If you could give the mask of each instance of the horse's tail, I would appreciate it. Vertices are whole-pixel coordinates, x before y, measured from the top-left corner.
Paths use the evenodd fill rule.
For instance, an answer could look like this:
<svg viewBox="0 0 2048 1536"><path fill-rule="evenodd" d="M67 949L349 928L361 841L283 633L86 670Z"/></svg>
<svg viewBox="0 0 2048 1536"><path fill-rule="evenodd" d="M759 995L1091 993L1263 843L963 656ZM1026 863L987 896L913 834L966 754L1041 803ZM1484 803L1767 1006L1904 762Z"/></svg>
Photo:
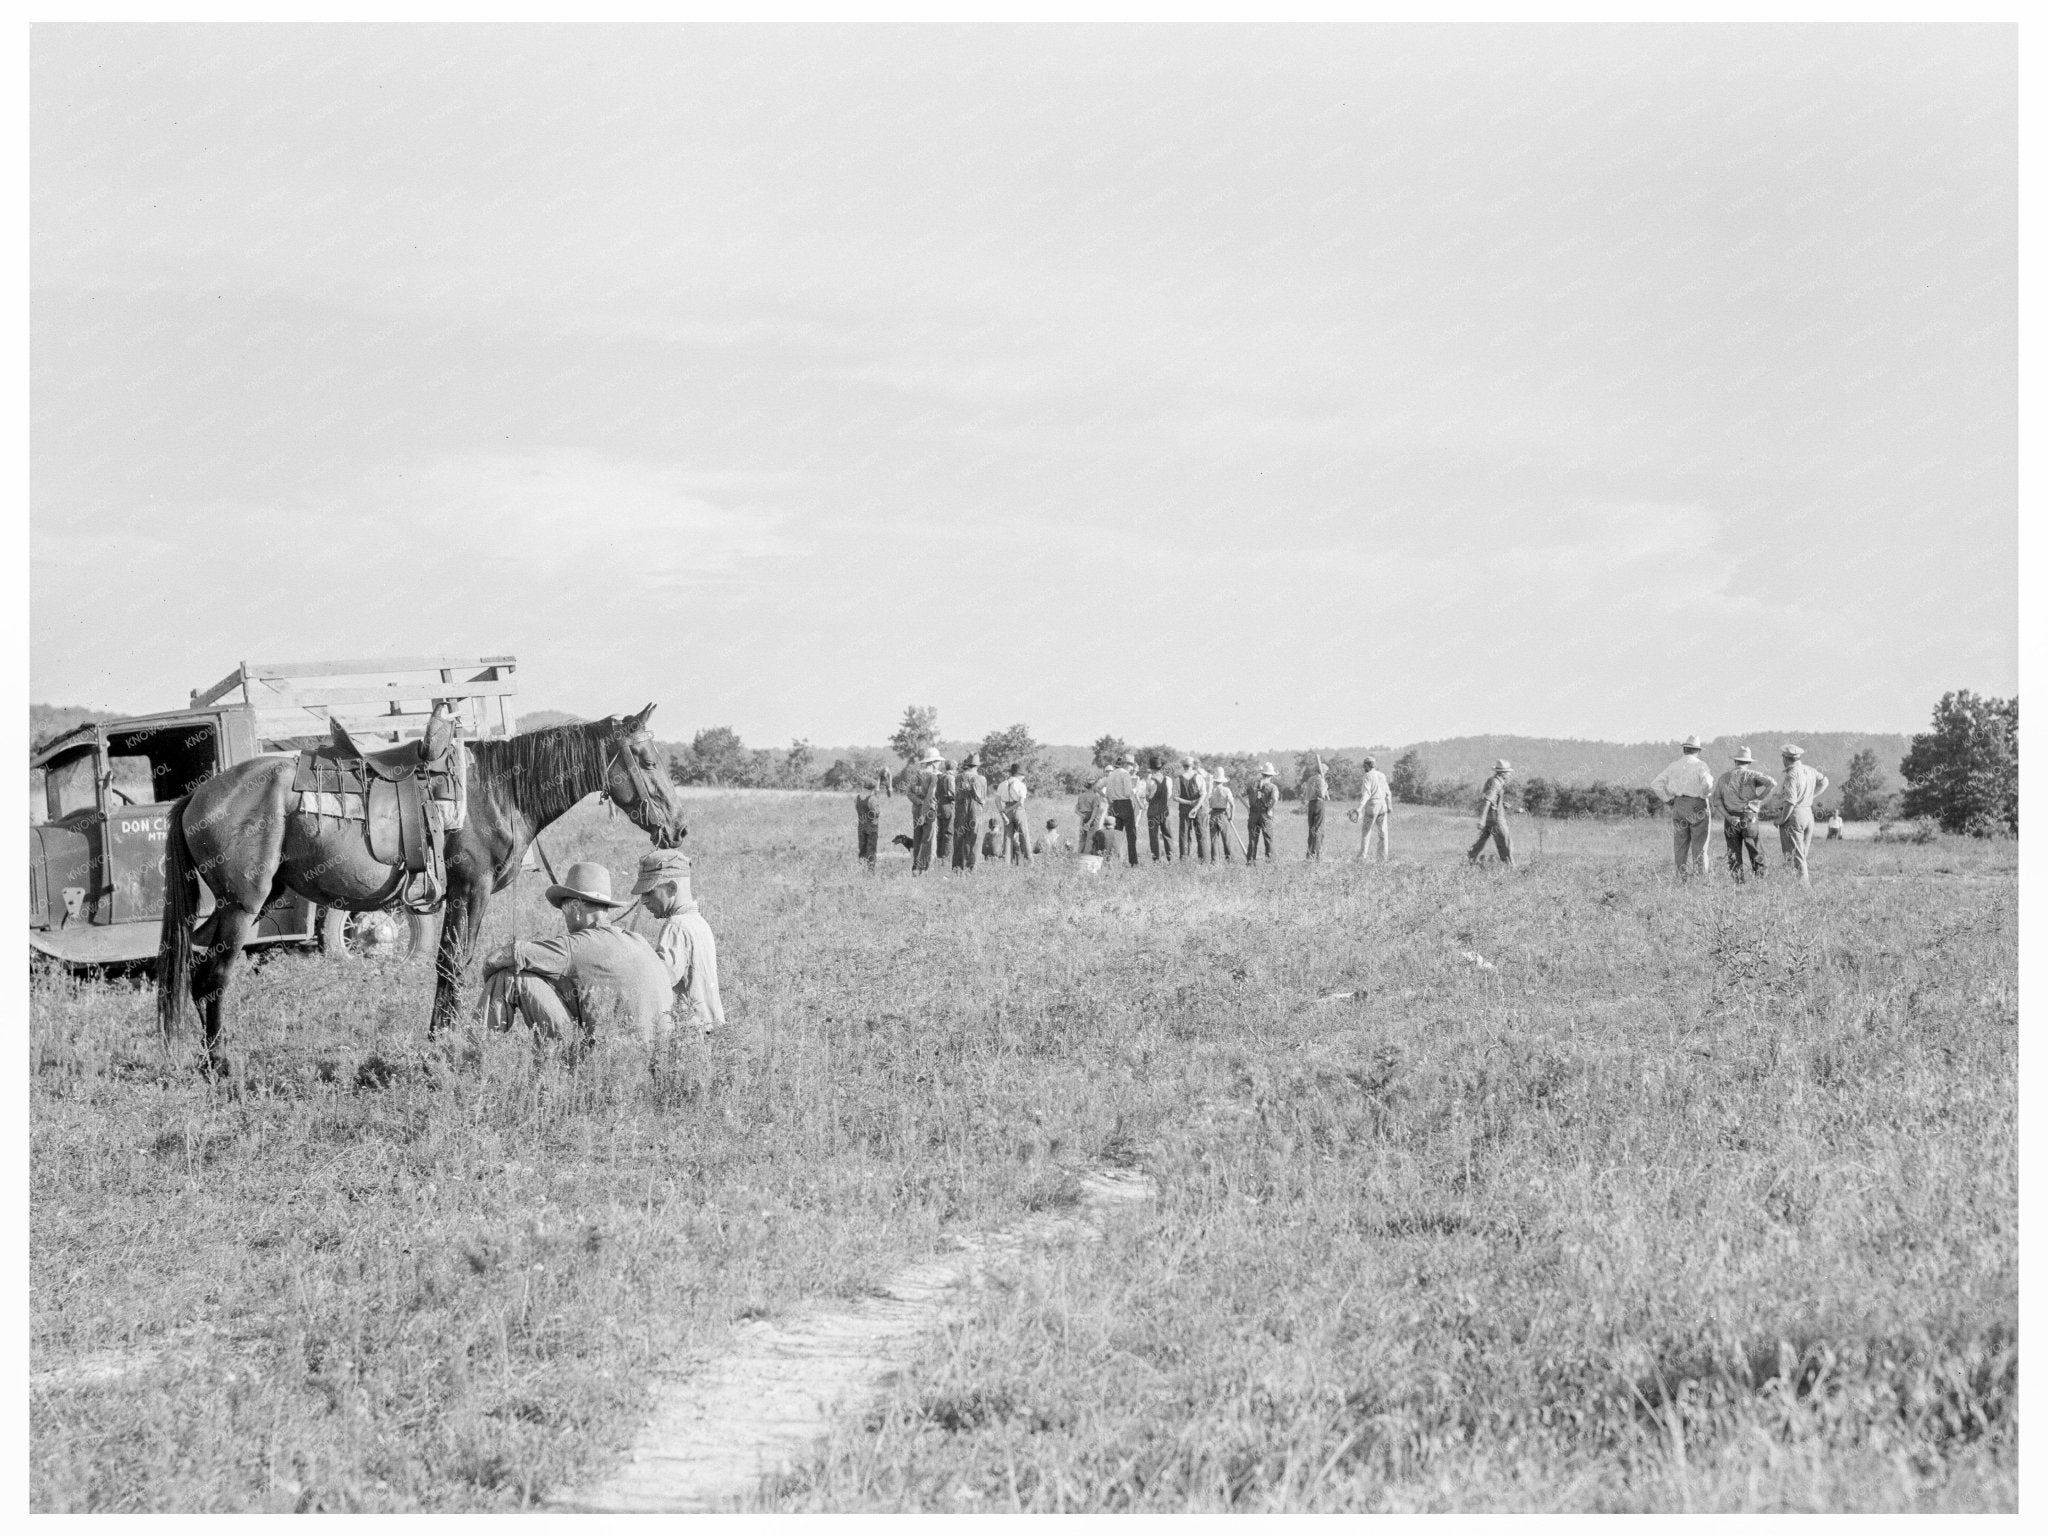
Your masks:
<svg viewBox="0 0 2048 1536"><path fill-rule="evenodd" d="M156 971L160 1030L167 1041L181 1028L188 991L193 918L198 903L197 874L182 823L190 800L189 794L177 800L169 812L165 864L165 894Z"/></svg>

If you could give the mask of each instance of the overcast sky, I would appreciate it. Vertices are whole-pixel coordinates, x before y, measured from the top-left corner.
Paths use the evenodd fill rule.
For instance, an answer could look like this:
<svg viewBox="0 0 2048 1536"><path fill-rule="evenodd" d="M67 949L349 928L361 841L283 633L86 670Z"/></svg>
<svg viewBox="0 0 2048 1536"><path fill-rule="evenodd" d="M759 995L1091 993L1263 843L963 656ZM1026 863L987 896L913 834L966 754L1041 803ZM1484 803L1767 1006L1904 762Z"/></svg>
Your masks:
<svg viewBox="0 0 2048 1536"><path fill-rule="evenodd" d="M1042 741L1118 736L1217 748L1380 742L1485 732L1649 740L1759 728L1916 729L1946 688L2016 692L2016 49L2011 28L734 29L38 28L32 36L32 698L139 710L174 706L240 662L432 651L518 654L524 705L604 714L656 700L659 735L729 723L751 744L881 742L908 702L935 704L949 736L1025 721Z"/></svg>

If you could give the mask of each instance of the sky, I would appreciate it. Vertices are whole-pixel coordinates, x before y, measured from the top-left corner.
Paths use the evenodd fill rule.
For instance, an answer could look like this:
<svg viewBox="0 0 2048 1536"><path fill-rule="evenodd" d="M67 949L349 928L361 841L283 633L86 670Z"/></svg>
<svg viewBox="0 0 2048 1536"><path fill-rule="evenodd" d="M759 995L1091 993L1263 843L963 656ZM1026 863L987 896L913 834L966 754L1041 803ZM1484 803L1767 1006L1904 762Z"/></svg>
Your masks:
<svg viewBox="0 0 2048 1536"><path fill-rule="evenodd" d="M1041 741L1165 740L1218 750L1503 733L1645 741L1753 729L1916 730L1943 691L2017 692L2016 41L2011 27L573 28L39 27L31 41L30 697L136 711L174 707L242 662L421 653L517 654L522 706L602 715L655 701L659 736L727 724L751 744L883 742L908 703L935 705L949 738L1024 722Z"/></svg>

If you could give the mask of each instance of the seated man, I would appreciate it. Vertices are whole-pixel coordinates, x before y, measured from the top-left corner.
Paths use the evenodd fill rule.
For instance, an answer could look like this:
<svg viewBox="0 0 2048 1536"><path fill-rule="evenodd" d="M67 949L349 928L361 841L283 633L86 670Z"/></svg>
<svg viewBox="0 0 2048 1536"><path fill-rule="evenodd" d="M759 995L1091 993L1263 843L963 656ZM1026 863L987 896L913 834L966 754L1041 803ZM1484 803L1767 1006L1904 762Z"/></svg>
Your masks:
<svg viewBox="0 0 2048 1536"><path fill-rule="evenodd" d="M580 862L571 866L563 883L549 886L546 897L563 915L566 931L559 939L509 941L484 959L483 1015L493 1029L507 1029L521 1017L542 1037L559 1038L574 1024L585 1044L595 1040L600 1025L613 1025L650 1044L671 1003L668 973L648 943L614 924L613 914L630 903L612 898L610 872L602 863Z"/></svg>
<svg viewBox="0 0 2048 1536"><path fill-rule="evenodd" d="M673 992L673 1025L705 1036L724 1026L714 937L691 894L691 859L677 850L654 850L643 856L631 895L641 898L626 919L627 931L646 941L659 959Z"/></svg>

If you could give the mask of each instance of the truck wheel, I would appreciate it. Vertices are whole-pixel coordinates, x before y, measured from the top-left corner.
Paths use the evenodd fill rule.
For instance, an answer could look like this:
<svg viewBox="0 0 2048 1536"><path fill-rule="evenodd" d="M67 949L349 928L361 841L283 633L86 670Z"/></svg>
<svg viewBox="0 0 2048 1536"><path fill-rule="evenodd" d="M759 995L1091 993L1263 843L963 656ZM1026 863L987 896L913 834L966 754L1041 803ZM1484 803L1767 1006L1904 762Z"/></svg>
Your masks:
<svg viewBox="0 0 2048 1536"><path fill-rule="evenodd" d="M327 908L319 925L320 950L324 955L385 960L405 960L417 954L430 952L438 940L437 918L433 915L396 911L350 912Z"/></svg>

